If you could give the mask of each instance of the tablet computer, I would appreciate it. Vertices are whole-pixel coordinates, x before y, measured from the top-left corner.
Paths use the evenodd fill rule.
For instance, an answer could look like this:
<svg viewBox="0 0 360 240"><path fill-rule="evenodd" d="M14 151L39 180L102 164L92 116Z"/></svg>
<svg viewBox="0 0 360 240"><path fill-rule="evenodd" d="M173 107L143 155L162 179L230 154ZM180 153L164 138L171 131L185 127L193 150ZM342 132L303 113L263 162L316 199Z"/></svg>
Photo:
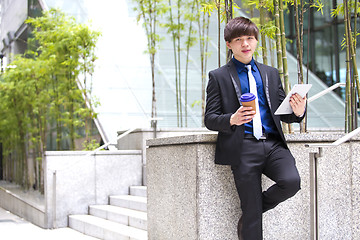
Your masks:
<svg viewBox="0 0 360 240"><path fill-rule="evenodd" d="M290 98L293 94L297 93L303 98L308 92L312 86L312 84L295 84L291 90L283 101L275 112L275 115L290 114L293 112L293 111L290 105Z"/></svg>

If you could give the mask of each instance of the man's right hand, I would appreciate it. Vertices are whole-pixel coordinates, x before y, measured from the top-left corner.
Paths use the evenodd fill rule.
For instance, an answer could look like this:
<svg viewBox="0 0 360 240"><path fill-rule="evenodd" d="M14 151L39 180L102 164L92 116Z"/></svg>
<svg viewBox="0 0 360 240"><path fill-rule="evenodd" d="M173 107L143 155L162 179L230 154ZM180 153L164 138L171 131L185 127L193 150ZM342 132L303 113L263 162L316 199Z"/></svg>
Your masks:
<svg viewBox="0 0 360 240"><path fill-rule="evenodd" d="M231 126L236 125L242 125L242 124L250 122L254 117L255 115L255 111L252 110L252 107L245 107L241 106L235 113L231 115L230 122L230 124Z"/></svg>

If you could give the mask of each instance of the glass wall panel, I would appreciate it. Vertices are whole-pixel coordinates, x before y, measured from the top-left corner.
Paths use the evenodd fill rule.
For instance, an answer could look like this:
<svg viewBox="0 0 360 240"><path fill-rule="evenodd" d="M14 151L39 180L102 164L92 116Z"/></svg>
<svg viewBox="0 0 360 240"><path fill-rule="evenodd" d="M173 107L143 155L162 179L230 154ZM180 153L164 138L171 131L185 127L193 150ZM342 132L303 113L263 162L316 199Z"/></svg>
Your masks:
<svg viewBox="0 0 360 240"><path fill-rule="evenodd" d="M323 2L323 13L314 8L305 12L304 17L304 31L303 35L304 43L303 63L305 64L309 63L309 67L323 82L329 86L337 82L345 82L346 61L345 63L346 54L343 45L345 30L343 22L344 18L342 14L337 17L337 19L332 16L332 11L338 4L342 4L342 1L324 0ZM287 50L291 53L296 56L295 26L293 22L294 10L293 6L289 6L289 11L285 12L286 30L287 38L291 40L287 45ZM358 28L360 25L359 19L357 20ZM357 40L357 46L359 47L360 42ZM308 28L310 28L310 33L308 32Z"/></svg>

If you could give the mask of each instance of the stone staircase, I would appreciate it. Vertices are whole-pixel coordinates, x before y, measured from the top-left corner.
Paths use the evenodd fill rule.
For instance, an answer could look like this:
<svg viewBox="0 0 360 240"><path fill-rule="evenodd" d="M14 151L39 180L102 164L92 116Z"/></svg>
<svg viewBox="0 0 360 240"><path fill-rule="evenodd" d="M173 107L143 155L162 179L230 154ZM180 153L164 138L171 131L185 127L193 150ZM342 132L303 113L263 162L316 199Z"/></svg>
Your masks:
<svg viewBox="0 0 360 240"><path fill-rule="evenodd" d="M106 240L110 239L119 240L143 240L147 239L147 209L146 186L130 186L130 195L110 196L109 199L109 205L97 205L89 206L89 215L69 215L69 227L90 236L97 238Z"/></svg>

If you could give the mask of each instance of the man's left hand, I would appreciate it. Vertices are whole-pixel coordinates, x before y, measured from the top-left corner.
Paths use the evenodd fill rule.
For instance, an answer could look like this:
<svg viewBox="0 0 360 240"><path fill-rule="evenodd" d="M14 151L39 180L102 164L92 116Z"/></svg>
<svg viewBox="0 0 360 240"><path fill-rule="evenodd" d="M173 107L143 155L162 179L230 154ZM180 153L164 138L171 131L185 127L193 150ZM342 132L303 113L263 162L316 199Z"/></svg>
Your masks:
<svg viewBox="0 0 360 240"><path fill-rule="evenodd" d="M305 114L306 96L303 99L297 92L290 97L290 104L295 115L299 117L303 116L304 112Z"/></svg>

